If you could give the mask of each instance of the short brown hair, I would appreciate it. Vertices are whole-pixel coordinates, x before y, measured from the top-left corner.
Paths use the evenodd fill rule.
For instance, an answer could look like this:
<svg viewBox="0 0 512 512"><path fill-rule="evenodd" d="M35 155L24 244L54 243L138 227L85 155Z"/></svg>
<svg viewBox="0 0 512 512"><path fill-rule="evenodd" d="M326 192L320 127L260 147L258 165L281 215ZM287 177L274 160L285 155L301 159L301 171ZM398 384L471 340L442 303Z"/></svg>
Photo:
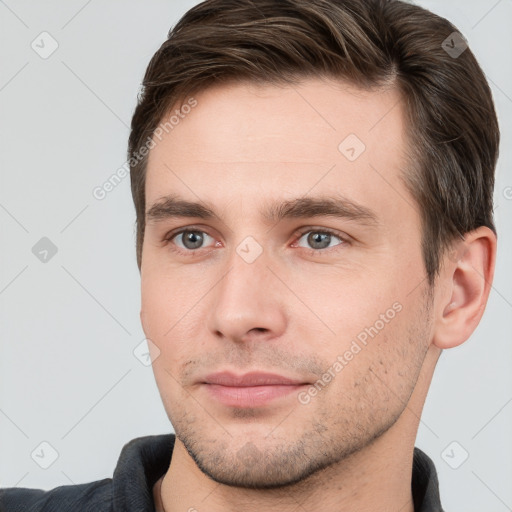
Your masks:
<svg viewBox="0 0 512 512"><path fill-rule="evenodd" d="M463 39L450 22L418 6L395 0L207 0L190 9L170 31L166 40L152 58L146 71L132 121L128 151L131 173L131 185L137 220L137 262L140 270L145 226L145 181L147 158L132 158L149 139L171 108L191 95L213 84L231 81L250 81L265 84L293 84L307 78L335 78L368 90L393 83L400 91L406 113L410 168L403 175L404 182L419 206L422 223L422 251L429 283L433 285L440 266L440 258L453 240L481 226L486 226L496 232L493 219L494 171L498 155L499 129L491 93L484 74L471 51L463 45ZM460 56L447 51L444 40L452 47L459 45Z"/></svg>

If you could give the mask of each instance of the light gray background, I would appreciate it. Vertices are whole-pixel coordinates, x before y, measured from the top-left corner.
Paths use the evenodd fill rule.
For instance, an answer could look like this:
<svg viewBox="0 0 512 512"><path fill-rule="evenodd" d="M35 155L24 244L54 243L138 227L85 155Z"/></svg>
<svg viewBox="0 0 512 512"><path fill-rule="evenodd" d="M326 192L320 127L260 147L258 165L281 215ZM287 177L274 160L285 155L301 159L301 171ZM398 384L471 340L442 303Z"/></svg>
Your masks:
<svg viewBox="0 0 512 512"><path fill-rule="evenodd" d="M172 431L149 366L144 366L132 353L144 338L139 321L139 278L134 249L134 212L127 178L100 202L91 193L124 164L129 125L141 79L150 58L166 37L167 31L196 1L53 0L39 2L0 0L0 160L1 176L0 199L1 244L0 297L0 487L13 486L51 488L65 484L86 482L111 476L122 446L134 437ZM512 31L512 0L428 0L416 2L450 19L465 35L490 80L501 124L502 142L495 196L499 243L496 277L485 317L469 342L442 354L426 404L416 444L431 456L439 472L442 501L447 511L502 512L512 509L512 246ZM45 60L30 47L45 30L58 42L58 49ZM44 264L31 251L40 238L49 237L59 251ZM40 443L46 441L58 452L58 457L48 469L42 469L31 457L42 463L51 461L52 450ZM459 464L467 450L469 457L457 470L450 467Z"/></svg>

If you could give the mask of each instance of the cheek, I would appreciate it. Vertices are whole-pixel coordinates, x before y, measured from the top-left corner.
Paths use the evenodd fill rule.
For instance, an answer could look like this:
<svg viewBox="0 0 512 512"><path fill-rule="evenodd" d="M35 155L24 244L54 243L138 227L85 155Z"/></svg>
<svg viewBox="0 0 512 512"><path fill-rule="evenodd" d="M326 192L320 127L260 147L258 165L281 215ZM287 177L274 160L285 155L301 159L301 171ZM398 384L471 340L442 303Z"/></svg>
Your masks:
<svg viewBox="0 0 512 512"><path fill-rule="evenodd" d="M183 369L183 365L209 348L205 345L208 338L205 332L205 309L207 301L206 293L209 286L201 273L204 284L198 283L192 284L185 274L178 271L173 273L155 272L146 272L142 280L141 293L141 319L145 335L155 344L160 353L159 357L153 363L154 372L157 379L172 387L175 382L173 378L179 380Z"/></svg>
<svg viewBox="0 0 512 512"><path fill-rule="evenodd" d="M375 332L375 326L377 322L377 332L387 328L397 314L393 307L399 295L393 282L377 282L376 276L358 269L354 272L342 271L329 268L329 272L313 273L298 272L291 280L295 297L289 296L293 321L301 324L301 328L311 331L311 327L322 329L327 338L337 339L336 343L331 346L331 350L340 350L358 336L362 342L372 339L371 334Z"/></svg>
<svg viewBox="0 0 512 512"><path fill-rule="evenodd" d="M156 285L156 282L150 279L144 279L142 283L141 292L141 321L146 337L158 344L158 341L168 328L170 328L168 315L169 311L168 304L168 299L163 288Z"/></svg>
<svg viewBox="0 0 512 512"><path fill-rule="evenodd" d="M402 318L396 318L375 335L369 337L366 345L358 342L360 349L346 365L340 374L341 379L337 379L333 390L332 399L335 403L334 409L352 408L355 414L366 417L368 422L376 425L386 421L390 418L396 418L401 414L408 402L416 384L424 357L421 340L425 338L424 325L418 325L414 333L406 327L407 321Z"/></svg>
<svg viewBox="0 0 512 512"><path fill-rule="evenodd" d="M428 319L420 304L409 301L393 299L401 296L392 292L375 299L375 298L353 302L336 316L337 341L326 348L331 352L327 355L324 351L323 359L342 363L336 367L342 369L339 373L357 388L360 382L387 396L394 391L401 396L408 392L411 383L416 377L424 357L428 339Z"/></svg>
<svg viewBox="0 0 512 512"><path fill-rule="evenodd" d="M190 289L177 273L167 273L155 271L145 271L142 277L141 292L141 318L143 322L144 331L158 339L170 334L179 323L180 319L184 318L191 307Z"/></svg>
<svg viewBox="0 0 512 512"><path fill-rule="evenodd" d="M172 367L174 362L179 359L180 355L179 345L173 341L173 350L171 350L171 340L175 340L181 318L186 314L182 298L176 297L175 289L176 285L169 280L169 286L164 285L167 280L146 275L142 281L141 294L141 322L145 335L156 347L160 354L153 364L155 374L161 369L163 365Z"/></svg>

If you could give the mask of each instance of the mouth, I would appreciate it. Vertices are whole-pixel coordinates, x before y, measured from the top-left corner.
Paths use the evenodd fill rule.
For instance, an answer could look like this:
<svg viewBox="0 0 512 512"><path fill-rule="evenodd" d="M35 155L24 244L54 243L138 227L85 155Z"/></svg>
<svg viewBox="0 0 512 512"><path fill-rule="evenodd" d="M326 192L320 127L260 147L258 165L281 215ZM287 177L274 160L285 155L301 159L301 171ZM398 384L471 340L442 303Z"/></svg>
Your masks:
<svg viewBox="0 0 512 512"><path fill-rule="evenodd" d="M275 374L263 372L252 372L237 376L229 372L219 372L207 376L201 384L206 390L211 398L224 405L230 407L247 408L260 407L280 398L286 397L306 386L311 384L303 380L291 378Z"/></svg>

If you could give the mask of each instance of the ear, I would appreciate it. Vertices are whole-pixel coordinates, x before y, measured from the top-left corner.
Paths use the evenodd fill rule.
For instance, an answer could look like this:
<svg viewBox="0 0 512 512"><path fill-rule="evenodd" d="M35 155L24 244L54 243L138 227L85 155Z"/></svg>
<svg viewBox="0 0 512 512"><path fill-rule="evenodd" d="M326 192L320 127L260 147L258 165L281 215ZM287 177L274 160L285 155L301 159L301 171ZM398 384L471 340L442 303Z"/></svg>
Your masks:
<svg viewBox="0 0 512 512"><path fill-rule="evenodd" d="M443 256L441 271L439 277L439 291L436 302L435 311L435 329L432 343L439 348L443 349L455 347L467 340L476 328L483 314L489 295L494 274L497 242L496 236L492 230L486 227L481 227L465 235L464 240L456 241L451 250Z"/></svg>

